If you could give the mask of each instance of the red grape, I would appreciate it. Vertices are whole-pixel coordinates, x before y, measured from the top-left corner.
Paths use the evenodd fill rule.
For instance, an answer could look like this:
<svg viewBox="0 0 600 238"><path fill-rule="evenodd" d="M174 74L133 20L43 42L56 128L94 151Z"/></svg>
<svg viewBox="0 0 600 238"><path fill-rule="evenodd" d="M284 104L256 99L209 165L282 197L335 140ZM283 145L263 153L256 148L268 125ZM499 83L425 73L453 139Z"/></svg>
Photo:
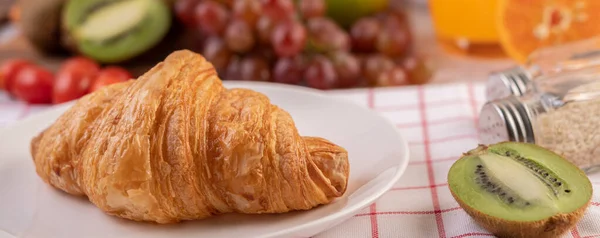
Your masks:
<svg viewBox="0 0 600 238"><path fill-rule="evenodd" d="M235 52L242 53L249 51L254 46L255 42L252 30L246 22L242 20L235 20L230 24L229 24L226 30L225 35L225 40L227 45L231 50Z"/></svg>
<svg viewBox="0 0 600 238"><path fill-rule="evenodd" d="M334 67L331 61L327 57L320 55L316 55L311 61L306 69L304 76L306 81L307 85L313 88L325 90L334 88L337 84L337 75L335 71Z"/></svg>
<svg viewBox="0 0 600 238"><path fill-rule="evenodd" d="M257 36L261 44L265 44L266 45L270 44L271 41L270 41L273 30L275 27L277 22L271 18L267 16L263 15L258 20L256 24L256 26Z"/></svg>
<svg viewBox="0 0 600 238"><path fill-rule="evenodd" d="M211 62L215 68L218 72L222 72L227 66L230 60L232 53L227 47L225 43L218 37L214 36L206 39L202 55L207 59L207 61Z"/></svg>
<svg viewBox="0 0 600 238"><path fill-rule="evenodd" d="M377 13L371 16L372 17L373 17L379 21L382 22L386 20L389 14L387 11L380 11L382 12L377 12Z"/></svg>
<svg viewBox="0 0 600 238"><path fill-rule="evenodd" d="M351 47L351 42L350 37L346 32L342 30L340 30L332 32L330 40L328 45L329 45L328 49L332 51L349 51Z"/></svg>
<svg viewBox="0 0 600 238"><path fill-rule="evenodd" d="M397 17L393 16L388 16L385 20L382 28L377 37L376 42L376 47L379 52L392 57L400 56L406 52L410 43L410 33L408 27L408 25L400 21Z"/></svg>
<svg viewBox="0 0 600 238"><path fill-rule="evenodd" d="M375 83L373 86L385 87L390 86L396 86L409 84L408 83L407 77L408 78L406 71L401 67L397 66L390 69L379 74Z"/></svg>
<svg viewBox="0 0 600 238"><path fill-rule="evenodd" d="M377 81L380 73L387 71L391 69L395 66L393 60L385 56L377 54L378 55L371 55L367 57L364 61L363 70L363 75L370 83L372 86Z"/></svg>
<svg viewBox="0 0 600 238"><path fill-rule="evenodd" d="M304 68L303 58L299 55L292 57L280 58L276 63L273 69L273 81L281 83L292 84L298 84L303 80Z"/></svg>
<svg viewBox="0 0 600 238"><path fill-rule="evenodd" d="M317 17L323 16L325 14L326 6L325 0L300 0L299 6L301 14L302 14L303 18L308 19L308 18Z"/></svg>
<svg viewBox="0 0 600 238"><path fill-rule="evenodd" d="M224 78L231 80L240 80L241 78L241 60L239 56L235 55L234 55L227 66L226 71L226 77Z"/></svg>
<svg viewBox="0 0 600 238"><path fill-rule="evenodd" d="M359 83L361 66L359 60L351 54L347 52L341 51L342 52L337 52L333 55L332 59L338 78L339 87L351 87L356 85Z"/></svg>
<svg viewBox="0 0 600 238"><path fill-rule="evenodd" d="M320 32L326 32L338 30L339 28L334 21L328 18L324 17L315 17L317 18L312 18L307 20L306 26L308 31L312 34Z"/></svg>
<svg viewBox="0 0 600 238"><path fill-rule="evenodd" d="M272 32L271 41L276 54L281 57L288 57L296 55L301 52L305 45L306 41L306 31L304 27L301 23L294 21L286 21L278 24Z"/></svg>
<svg viewBox="0 0 600 238"><path fill-rule="evenodd" d="M205 0L196 6L195 11L195 17L196 23L199 27L201 31L207 34L212 35L220 35L224 30L228 22L230 13L223 5L212 0Z"/></svg>
<svg viewBox="0 0 600 238"><path fill-rule="evenodd" d="M273 19L282 19L287 18L291 15L294 14L295 9L294 4L291 0L261 0L264 14L267 16L271 17Z"/></svg>
<svg viewBox="0 0 600 238"><path fill-rule="evenodd" d="M174 3L174 10L175 14L180 22L181 22L186 26L193 27L191 26L196 26L195 15L195 10L196 6L200 3L200 0L179 0Z"/></svg>
<svg viewBox="0 0 600 238"><path fill-rule="evenodd" d="M388 10L385 15L387 17L393 17L394 19L395 20L400 22L404 24L404 23L408 24L408 18L406 14L405 7L402 3L396 2L395 3L391 3L388 8Z"/></svg>
<svg viewBox="0 0 600 238"><path fill-rule="evenodd" d="M260 2L256 0L234 0L232 9L234 17L242 19L248 23L249 25L254 26L262 12L262 7Z"/></svg>
<svg viewBox="0 0 600 238"><path fill-rule="evenodd" d="M315 51L322 52L345 51L350 49L350 38L348 34L339 27L331 20L327 18L318 17L320 18L312 18L308 20L307 27L309 32L310 38L310 45Z"/></svg>
<svg viewBox="0 0 600 238"><path fill-rule="evenodd" d="M268 46L257 46L259 47L254 47L250 54L260 57L261 57L267 61L268 62L273 63L278 58L272 47Z"/></svg>
<svg viewBox="0 0 600 238"><path fill-rule="evenodd" d="M352 27L350 32L352 41L352 46L354 50L362 52L372 52L375 48L375 43L381 27L379 23L375 18L370 17L366 17L358 20Z"/></svg>
<svg viewBox="0 0 600 238"><path fill-rule="evenodd" d="M402 64L407 73L408 77L408 81L413 84L421 84L425 83L431 79L431 70L423 59L419 57L414 56L410 56L403 60Z"/></svg>
<svg viewBox="0 0 600 238"><path fill-rule="evenodd" d="M233 1L235 0L216 0L218 3L222 4L228 8L232 8L233 6ZM200 1L205 1L203 0L202 0Z"/></svg>
<svg viewBox="0 0 600 238"><path fill-rule="evenodd" d="M254 56L250 56L242 59L239 66L240 74L240 80L251 81L269 81L271 76L270 73L270 66L267 61L259 57Z"/></svg>

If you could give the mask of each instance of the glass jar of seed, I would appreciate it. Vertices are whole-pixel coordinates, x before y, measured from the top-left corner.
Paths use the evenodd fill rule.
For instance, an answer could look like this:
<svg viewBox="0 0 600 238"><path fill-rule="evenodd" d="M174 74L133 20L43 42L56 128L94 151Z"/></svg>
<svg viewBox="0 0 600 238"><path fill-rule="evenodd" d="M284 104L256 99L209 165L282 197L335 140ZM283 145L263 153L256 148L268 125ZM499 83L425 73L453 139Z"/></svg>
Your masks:
<svg viewBox="0 0 600 238"><path fill-rule="evenodd" d="M587 172L595 168L600 168L600 66L596 66L579 70L564 72L550 76L543 80L531 81L529 86L532 90L521 96L512 96L487 102L482 109L479 116L480 143L491 144L503 141L512 141L534 143L551 150L561 155Z"/></svg>

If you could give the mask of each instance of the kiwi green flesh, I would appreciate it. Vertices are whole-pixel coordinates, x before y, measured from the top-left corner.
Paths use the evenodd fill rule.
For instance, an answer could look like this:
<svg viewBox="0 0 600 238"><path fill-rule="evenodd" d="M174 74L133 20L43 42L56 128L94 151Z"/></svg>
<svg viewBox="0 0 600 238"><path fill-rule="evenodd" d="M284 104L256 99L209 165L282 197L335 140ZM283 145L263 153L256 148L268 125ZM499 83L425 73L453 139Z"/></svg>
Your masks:
<svg viewBox="0 0 600 238"><path fill-rule="evenodd" d="M169 8L163 1L149 0L124 0L120 1L100 0L91 0L87 1L70 1L65 9L64 18L65 26L74 39L78 51L98 61L105 63L116 63L130 59L146 51L159 43L169 30L171 23L171 13Z"/></svg>
<svg viewBox="0 0 600 238"><path fill-rule="evenodd" d="M78 39L100 42L113 38L135 28L145 18L149 2L146 0L127 0L107 5L105 7L91 13L80 26L74 29L74 33Z"/></svg>
<svg viewBox="0 0 600 238"><path fill-rule="evenodd" d="M490 216L513 221L538 221L560 213L570 213L585 205L590 200L592 193L591 183L587 177L579 168L552 152L535 145L524 143L506 142L484 148L480 147L470 152L454 163L449 172L448 179L449 187L458 199L475 210ZM508 152L511 156L506 156Z"/></svg>

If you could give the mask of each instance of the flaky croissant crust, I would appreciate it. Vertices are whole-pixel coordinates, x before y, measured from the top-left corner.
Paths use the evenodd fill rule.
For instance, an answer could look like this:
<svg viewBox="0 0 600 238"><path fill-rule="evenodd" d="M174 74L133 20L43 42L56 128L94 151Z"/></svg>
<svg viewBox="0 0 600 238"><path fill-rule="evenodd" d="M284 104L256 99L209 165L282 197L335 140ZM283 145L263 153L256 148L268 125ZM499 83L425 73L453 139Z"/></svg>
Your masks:
<svg viewBox="0 0 600 238"><path fill-rule="evenodd" d="M232 212L253 214L285 212L310 209L321 204L326 204L345 193L349 174L347 150L325 139L300 136L290 115L270 102L265 95L246 89L225 89L211 64L200 55L182 49L173 53L138 79L110 86L81 98L52 125L32 140L31 151L37 174L47 183L70 194L84 196L106 213L133 220L167 223L204 218L219 214Z"/></svg>

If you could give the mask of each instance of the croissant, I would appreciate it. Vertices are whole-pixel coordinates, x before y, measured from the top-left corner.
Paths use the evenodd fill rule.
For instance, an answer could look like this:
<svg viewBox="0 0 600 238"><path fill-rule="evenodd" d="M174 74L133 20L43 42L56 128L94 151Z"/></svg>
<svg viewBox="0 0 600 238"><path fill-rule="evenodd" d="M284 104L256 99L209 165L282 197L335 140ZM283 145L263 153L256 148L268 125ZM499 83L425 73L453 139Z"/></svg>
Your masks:
<svg viewBox="0 0 600 238"><path fill-rule="evenodd" d="M52 124L31 140L31 152L38 176L46 183L69 194L85 197L105 213L130 220L163 223L169 223L206 218L226 213L263 214L305 210L329 203L346 192L349 174L348 154L345 149L323 138L300 136L291 117L287 112L272 104L265 95L248 89L225 89L212 65L200 55L187 50L180 50L172 53L138 79L111 85L81 98Z"/></svg>

